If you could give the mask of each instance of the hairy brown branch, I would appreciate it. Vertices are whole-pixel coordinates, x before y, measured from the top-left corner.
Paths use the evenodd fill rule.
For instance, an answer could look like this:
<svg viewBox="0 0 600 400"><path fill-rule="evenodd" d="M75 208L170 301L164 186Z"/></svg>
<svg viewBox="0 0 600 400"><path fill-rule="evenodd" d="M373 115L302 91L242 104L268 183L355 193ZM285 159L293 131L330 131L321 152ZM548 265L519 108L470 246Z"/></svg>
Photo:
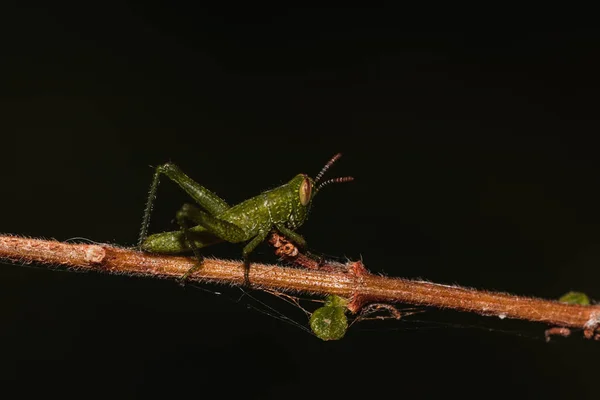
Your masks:
<svg viewBox="0 0 600 400"><path fill-rule="evenodd" d="M252 264L249 274L249 279L253 287L286 291L298 291L319 294L334 294L352 299L349 306L350 311L357 312L367 303L402 303L444 308L478 313L482 315L542 322L554 327L582 329L586 338L599 338L598 329L600 325L600 306L589 306L566 304L554 301L438 284L428 282L378 276L369 273L359 261L346 264L328 264L323 268L315 261L308 258L301 258L299 264L306 263L305 269L263 264ZM150 254L103 244L73 244L53 241L2 235L0 239L0 258L19 263L37 263L103 272L163 278L179 278L198 261L193 258ZM244 267L241 261L206 259L202 268L191 276L188 280L244 285ZM285 256L284 243L279 242L280 255ZM275 236L270 242L275 245L279 237ZM556 330L558 334L564 335L567 330ZM296 253L286 257L297 257Z"/></svg>

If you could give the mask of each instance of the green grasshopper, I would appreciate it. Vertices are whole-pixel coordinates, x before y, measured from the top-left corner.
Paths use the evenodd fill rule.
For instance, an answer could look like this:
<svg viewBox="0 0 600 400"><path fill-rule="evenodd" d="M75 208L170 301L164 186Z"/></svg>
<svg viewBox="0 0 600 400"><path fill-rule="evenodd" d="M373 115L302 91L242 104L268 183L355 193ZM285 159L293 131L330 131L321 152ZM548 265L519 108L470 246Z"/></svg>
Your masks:
<svg viewBox="0 0 600 400"><path fill-rule="evenodd" d="M189 270L181 279L184 280L201 266L202 258L197 249L221 242L241 243L247 242L242 252L244 263L248 271L249 255L274 229L301 247L306 247L306 240L295 231L306 220L314 196L325 186L332 183L350 182L353 177L339 177L320 182L326 171L342 156L339 152L324 166L314 180L305 174L298 174L287 183L242 202L234 206L230 206L214 193L192 180L175 165L169 162L156 168L151 186L142 224L138 246L142 250L155 253L174 254L192 251L200 262ZM165 175L183 189L201 208L185 203L175 216L181 230L147 235L151 212L161 176ZM189 228L188 222L195 224Z"/></svg>

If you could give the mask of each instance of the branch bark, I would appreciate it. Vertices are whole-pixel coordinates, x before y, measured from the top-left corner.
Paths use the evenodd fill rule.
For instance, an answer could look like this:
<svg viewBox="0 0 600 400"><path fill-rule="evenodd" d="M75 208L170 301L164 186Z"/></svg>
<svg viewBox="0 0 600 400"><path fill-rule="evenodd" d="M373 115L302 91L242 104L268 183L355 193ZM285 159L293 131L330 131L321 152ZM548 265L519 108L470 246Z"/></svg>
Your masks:
<svg viewBox="0 0 600 400"><path fill-rule="evenodd" d="M284 238L274 235L270 241L282 256L293 259L296 264L306 268L293 268L270 264L252 264L248 276L253 288L292 292L305 292L324 295L333 294L352 299L347 307L354 313L359 312L364 305L371 303L401 303L451 309L477 313L481 315L541 322L549 325L548 335L564 335L571 328L582 329L586 338L600 339L600 306L587 306L561 303L554 300L547 300L438 284L428 282L378 276L368 272L360 261L344 264L321 264L297 252L295 248L287 245ZM144 276L158 278L179 278L195 264L196 258L151 254L104 244L76 244L6 235L0 235L0 258L18 263L38 263L51 266L59 265L74 269L82 269L108 273ZM242 286L245 282L243 262L207 258L201 269L189 277L190 281L207 282Z"/></svg>

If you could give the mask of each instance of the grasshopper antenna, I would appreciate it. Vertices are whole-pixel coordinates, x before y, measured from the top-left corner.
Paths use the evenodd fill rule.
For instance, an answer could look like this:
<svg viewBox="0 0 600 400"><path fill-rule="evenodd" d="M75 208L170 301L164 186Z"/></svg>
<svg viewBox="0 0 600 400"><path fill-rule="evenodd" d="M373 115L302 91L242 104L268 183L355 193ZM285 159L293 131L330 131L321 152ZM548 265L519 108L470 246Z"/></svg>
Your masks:
<svg viewBox="0 0 600 400"><path fill-rule="evenodd" d="M337 153L331 158L321 170L316 177L314 181L315 186L319 182L328 169L338 160L340 159L342 155L341 153ZM333 178L320 183L315 189L315 193L319 191L323 187L332 183L343 183L352 181L355 178L348 176L344 177Z"/></svg>
<svg viewBox="0 0 600 400"><path fill-rule="evenodd" d="M354 178L350 176L345 176L347 177L342 177L334 178L327 180L321 183L317 186L316 191L317 192L323 187L332 183L341 183L350 182L354 180Z"/></svg>
<svg viewBox="0 0 600 400"><path fill-rule="evenodd" d="M317 175L314 181L315 184L317 184L323 176L328 169L338 160L340 159L342 155L341 153L337 153L330 159Z"/></svg>

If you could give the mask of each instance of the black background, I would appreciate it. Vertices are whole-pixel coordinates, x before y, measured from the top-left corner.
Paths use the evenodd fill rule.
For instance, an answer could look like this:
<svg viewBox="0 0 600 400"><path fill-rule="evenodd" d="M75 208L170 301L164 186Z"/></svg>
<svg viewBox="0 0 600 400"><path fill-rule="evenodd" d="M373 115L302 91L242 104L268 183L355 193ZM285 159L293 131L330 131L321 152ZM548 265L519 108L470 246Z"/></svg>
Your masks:
<svg viewBox="0 0 600 400"><path fill-rule="evenodd" d="M478 24L447 26L415 22L412 13L402 9L299 9L207 8L102 3L99 7L47 6L4 9L0 79L1 191L0 229L7 233L64 240L76 237L128 246L135 243L153 166L171 160L199 182L233 203L285 182L299 171L314 175L331 155L341 150L345 154L329 175L355 175L355 183L330 187L316 198L311 216L301 231L315 251L363 260L373 272L554 299L569 290L582 290L597 299L600 256L597 126L600 33L596 31L478 20ZM2 265L0 272L0 373L4 391L15 389L24 394L131 397L231 395L280 398L453 396L473 397L596 398L599 344L575 336L545 344L542 325L439 312L418 315L419 320L455 323L426 328L422 322L388 322L354 325L342 342L322 342L298 328L247 308L253 301L237 289L206 286L222 296L173 282ZM166 180L160 190L151 230L173 229L173 214L187 198ZM250 293L303 323L302 315L273 297ZM238 259L241 246L223 244L204 252ZM261 245L253 257L271 262L270 248Z"/></svg>

